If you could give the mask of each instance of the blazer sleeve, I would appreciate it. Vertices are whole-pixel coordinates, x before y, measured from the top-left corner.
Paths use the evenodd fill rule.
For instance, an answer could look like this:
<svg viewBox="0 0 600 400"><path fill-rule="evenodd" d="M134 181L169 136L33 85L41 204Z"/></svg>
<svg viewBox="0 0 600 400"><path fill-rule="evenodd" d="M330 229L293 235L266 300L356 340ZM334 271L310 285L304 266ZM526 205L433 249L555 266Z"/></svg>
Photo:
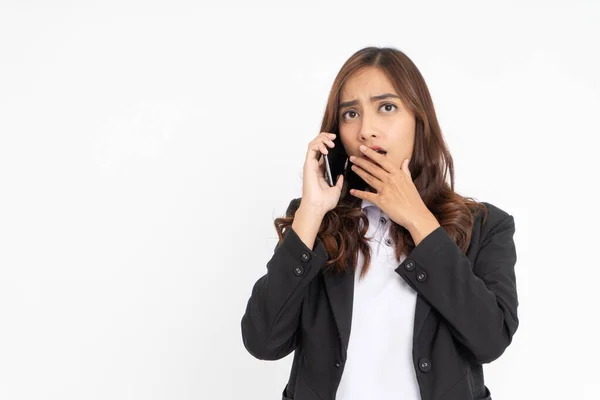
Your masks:
<svg viewBox="0 0 600 400"><path fill-rule="evenodd" d="M290 225L286 230L282 241L276 244L273 255L266 265L267 272L257 280L253 287L245 312L241 320L241 329L244 346L250 354L259 359L268 360L280 359L291 353L297 346L297 333L299 325L303 298L307 293L309 284L317 275L328 259L328 255L321 240L317 236L313 249L309 249ZM290 215L293 208L297 206L297 198L289 204L286 214Z"/></svg>
<svg viewBox="0 0 600 400"><path fill-rule="evenodd" d="M516 252L513 238L515 230L513 215L505 214L504 218L491 228L479 247L473 264L451 238L443 227L438 227L420 242L396 270L446 321L454 337L472 353L476 362L483 364L499 358L511 342L518 325L517 309L518 301L514 267L516 263Z"/></svg>

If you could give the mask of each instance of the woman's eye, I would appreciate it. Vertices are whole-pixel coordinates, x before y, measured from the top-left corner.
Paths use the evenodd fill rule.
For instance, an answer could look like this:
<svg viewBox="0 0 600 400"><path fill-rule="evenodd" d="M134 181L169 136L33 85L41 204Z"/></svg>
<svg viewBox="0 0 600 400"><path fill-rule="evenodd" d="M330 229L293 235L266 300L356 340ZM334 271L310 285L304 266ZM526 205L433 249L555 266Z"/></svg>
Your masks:
<svg viewBox="0 0 600 400"><path fill-rule="evenodd" d="M346 120L347 120L346 115L350 114L351 113L355 114L357 113L353 110L349 110L342 114L342 118ZM390 106L395 109L399 108L394 104L390 103L385 103L380 106L380 108ZM386 108L387 112L389 112L393 110L387 109Z"/></svg>
<svg viewBox="0 0 600 400"><path fill-rule="evenodd" d="M347 111L342 115L344 119L346 119L345 117L346 115L351 113L356 114L356 112L354 111Z"/></svg>
<svg viewBox="0 0 600 400"><path fill-rule="evenodd" d="M383 104L382 107L389 106L393 106L391 107L397 108L397 106L393 104L389 103L385 103L387 104ZM391 111L390 109L389 111Z"/></svg>

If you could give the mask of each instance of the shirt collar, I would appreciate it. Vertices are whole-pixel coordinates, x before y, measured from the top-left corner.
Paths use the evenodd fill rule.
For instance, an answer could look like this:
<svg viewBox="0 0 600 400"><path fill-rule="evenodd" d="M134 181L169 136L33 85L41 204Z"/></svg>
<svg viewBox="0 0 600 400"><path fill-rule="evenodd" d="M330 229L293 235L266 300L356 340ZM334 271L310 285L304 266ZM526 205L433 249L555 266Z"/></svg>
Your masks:
<svg viewBox="0 0 600 400"><path fill-rule="evenodd" d="M361 210L364 210L366 207L373 206L377 208L377 206L372 202L366 199L362 199L361 206Z"/></svg>
<svg viewBox="0 0 600 400"><path fill-rule="evenodd" d="M361 204L361 210L366 213L369 213L378 217L384 216L384 218L388 216L377 206L377 205L370 201L365 199L362 199ZM368 208L369 210L366 209Z"/></svg>

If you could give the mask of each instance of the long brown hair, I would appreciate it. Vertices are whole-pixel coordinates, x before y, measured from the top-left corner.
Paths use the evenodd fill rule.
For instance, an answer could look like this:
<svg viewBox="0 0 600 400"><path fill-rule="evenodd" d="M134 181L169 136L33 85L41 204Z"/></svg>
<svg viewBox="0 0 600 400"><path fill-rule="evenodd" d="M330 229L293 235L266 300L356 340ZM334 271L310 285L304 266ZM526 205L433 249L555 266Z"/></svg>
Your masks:
<svg viewBox="0 0 600 400"><path fill-rule="evenodd" d="M329 96L320 131L336 133L335 146L341 146L337 117L341 89L352 74L365 67L375 67L380 69L392 83L404 105L412 111L416 120L414 147L409 167L415 185L426 206L463 252L469 247L475 214L479 208L487 217L486 205L471 198L462 196L454 192L454 172L453 161L442 135L430 94L424 79L415 64L402 51L388 47L366 47L356 52L345 62L335 79ZM361 277L368 271L371 259L370 247L365 236L368 230L369 220L360 207L362 200L348 193L351 188L367 190L368 184L348 167L344 172L344 183L338 205L324 216L317 235L322 240L329 258L324 269L340 273L356 267L359 250L364 255L364 264ZM402 253L409 254L415 246L409 230L391 221L390 235L394 244L396 257L399 261ZM295 212L299 204L292 203L285 216L274 220L275 228L281 241L294 219ZM450 185L446 182L448 170L450 175Z"/></svg>

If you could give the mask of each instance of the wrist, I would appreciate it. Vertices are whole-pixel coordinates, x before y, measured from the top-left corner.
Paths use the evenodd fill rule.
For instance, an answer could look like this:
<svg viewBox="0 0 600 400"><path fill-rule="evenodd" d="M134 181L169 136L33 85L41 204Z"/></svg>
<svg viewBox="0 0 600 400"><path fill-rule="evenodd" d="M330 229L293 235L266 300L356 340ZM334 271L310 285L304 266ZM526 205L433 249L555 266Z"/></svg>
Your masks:
<svg viewBox="0 0 600 400"><path fill-rule="evenodd" d="M413 239L416 246L428 235L436 229L441 226L438 221L433 214L430 213L430 215L425 215L415 218L407 228Z"/></svg>
<svg viewBox="0 0 600 400"><path fill-rule="evenodd" d="M318 207L306 204L301 203L297 211L296 210L296 215L300 215L304 218L315 221L321 222L324 217L326 213Z"/></svg>
<svg viewBox="0 0 600 400"><path fill-rule="evenodd" d="M301 211L303 215L309 216L309 218L314 218L323 219L327 211L325 211L319 206L304 202L301 201L300 205L297 211Z"/></svg>
<svg viewBox="0 0 600 400"><path fill-rule="evenodd" d="M296 211L291 227L309 249L313 250L316 239L324 216L317 210L307 207L302 208L302 204Z"/></svg>

